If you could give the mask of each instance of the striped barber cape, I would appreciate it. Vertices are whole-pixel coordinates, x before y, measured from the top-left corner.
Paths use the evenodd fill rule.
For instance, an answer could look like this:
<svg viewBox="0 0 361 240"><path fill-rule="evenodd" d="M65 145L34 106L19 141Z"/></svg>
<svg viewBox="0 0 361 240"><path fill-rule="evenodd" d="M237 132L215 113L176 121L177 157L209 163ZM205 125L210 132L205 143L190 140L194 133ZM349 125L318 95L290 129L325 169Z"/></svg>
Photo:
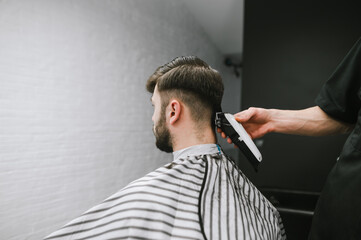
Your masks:
<svg viewBox="0 0 361 240"><path fill-rule="evenodd" d="M216 144L207 144L194 146L175 152L173 161L160 168L133 182L110 197L100 204L90 209L81 216L50 235L44 239L174 239L262 239L269 240L286 238L282 223L278 212L271 204L243 174L232 161L220 150Z"/></svg>

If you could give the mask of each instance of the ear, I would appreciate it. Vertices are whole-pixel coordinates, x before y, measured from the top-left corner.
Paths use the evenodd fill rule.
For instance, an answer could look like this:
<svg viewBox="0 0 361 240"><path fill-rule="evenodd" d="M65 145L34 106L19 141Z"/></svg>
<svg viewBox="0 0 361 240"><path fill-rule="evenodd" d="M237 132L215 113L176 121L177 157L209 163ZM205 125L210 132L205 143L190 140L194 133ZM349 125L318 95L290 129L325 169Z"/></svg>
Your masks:
<svg viewBox="0 0 361 240"><path fill-rule="evenodd" d="M176 123L180 118L180 116L182 111L182 107L179 101L175 99L173 99L172 101L171 99L169 106L170 106L169 119L169 123L172 125Z"/></svg>

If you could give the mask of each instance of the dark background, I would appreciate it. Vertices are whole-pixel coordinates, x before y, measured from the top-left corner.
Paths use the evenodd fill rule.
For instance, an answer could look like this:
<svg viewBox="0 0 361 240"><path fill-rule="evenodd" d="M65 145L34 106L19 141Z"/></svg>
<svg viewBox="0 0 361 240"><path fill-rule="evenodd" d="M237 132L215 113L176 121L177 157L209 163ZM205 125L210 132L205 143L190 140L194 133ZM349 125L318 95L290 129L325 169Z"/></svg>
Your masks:
<svg viewBox="0 0 361 240"><path fill-rule="evenodd" d="M245 19L242 96L242 110L252 106L256 107L286 109L301 109L311 107L315 105L314 101L322 86L328 79L336 67L361 35L361 1L296 1L277 0L273 1L265 0L245 0ZM245 159L241 157L241 167L248 177L261 189L268 187L280 189L315 192L320 192L328 174L335 163L347 136L307 137L271 133L263 137L263 146L259 148L264 158L259 170L256 174ZM289 230L289 239L295 239L292 235L293 230ZM285 225L288 225L286 216Z"/></svg>
<svg viewBox="0 0 361 240"><path fill-rule="evenodd" d="M252 106L267 108L292 109L301 109L314 106L314 101L324 82L326 82L336 67L361 35L361 1L340 1L336 3L327 1L320 2L314 1L294 1L278 0L274 1L260 0L245 0L245 22L242 97L242 110ZM243 164L248 174L258 186L267 186L305 190L320 191L328 173L334 164L347 136L307 137L278 134L269 134L263 138L264 144L260 149L264 159L259 171L256 175L247 163Z"/></svg>

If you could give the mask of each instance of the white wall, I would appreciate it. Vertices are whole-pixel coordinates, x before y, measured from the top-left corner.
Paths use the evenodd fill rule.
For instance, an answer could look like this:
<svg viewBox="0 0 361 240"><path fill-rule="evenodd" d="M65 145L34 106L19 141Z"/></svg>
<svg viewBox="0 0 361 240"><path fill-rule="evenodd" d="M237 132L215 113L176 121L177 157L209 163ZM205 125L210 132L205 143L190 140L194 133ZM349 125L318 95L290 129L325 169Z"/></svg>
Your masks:
<svg viewBox="0 0 361 240"><path fill-rule="evenodd" d="M223 58L183 4L176 0L121 0L117 1L91 0L50 0L36 1L24 0L20 1L0 1L0 239L40 239L99 202L131 181L170 161L171 155L164 154L155 148L151 117L150 94L145 91L145 81L155 68L179 55L197 55L219 70L225 77L226 83L234 80L233 75L222 65Z"/></svg>

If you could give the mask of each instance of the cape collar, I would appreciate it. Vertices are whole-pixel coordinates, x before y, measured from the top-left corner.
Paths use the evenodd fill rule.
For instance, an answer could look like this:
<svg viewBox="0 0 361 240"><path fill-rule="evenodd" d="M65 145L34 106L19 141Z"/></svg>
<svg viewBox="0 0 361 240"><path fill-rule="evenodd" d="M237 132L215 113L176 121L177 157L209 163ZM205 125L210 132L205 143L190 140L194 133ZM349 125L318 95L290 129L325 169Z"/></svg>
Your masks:
<svg viewBox="0 0 361 240"><path fill-rule="evenodd" d="M216 144L202 144L200 145L196 145L186 148L173 152L173 160L175 160L179 158L184 158L188 156L202 155L207 154L212 154L221 152L220 147Z"/></svg>

